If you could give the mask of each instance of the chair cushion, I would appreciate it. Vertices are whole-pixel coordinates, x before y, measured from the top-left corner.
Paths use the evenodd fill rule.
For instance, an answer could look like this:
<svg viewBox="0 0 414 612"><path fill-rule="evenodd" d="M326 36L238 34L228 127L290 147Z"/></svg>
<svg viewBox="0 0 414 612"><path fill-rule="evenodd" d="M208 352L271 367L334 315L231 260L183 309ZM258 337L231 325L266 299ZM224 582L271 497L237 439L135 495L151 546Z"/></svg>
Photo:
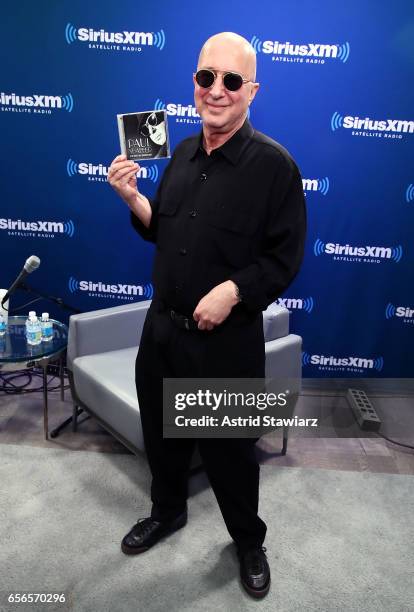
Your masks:
<svg viewBox="0 0 414 612"><path fill-rule="evenodd" d="M112 428L134 444L138 449L144 450L144 446L135 383L135 363L138 347L129 348L78 357L73 361L73 374L76 391L79 398L91 411L108 423Z"/></svg>

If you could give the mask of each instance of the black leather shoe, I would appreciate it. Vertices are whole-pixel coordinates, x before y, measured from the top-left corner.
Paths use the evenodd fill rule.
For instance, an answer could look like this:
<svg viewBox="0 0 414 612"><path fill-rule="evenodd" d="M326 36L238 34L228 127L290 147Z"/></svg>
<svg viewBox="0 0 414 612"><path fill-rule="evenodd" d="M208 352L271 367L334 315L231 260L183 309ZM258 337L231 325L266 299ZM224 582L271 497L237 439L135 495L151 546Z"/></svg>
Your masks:
<svg viewBox="0 0 414 612"><path fill-rule="evenodd" d="M187 511L168 523L156 521L150 517L139 519L130 531L123 539L121 544L121 548L124 553L129 555L134 554L138 554L146 551L159 541L162 538L172 533L185 526L187 522Z"/></svg>
<svg viewBox="0 0 414 612"><path fill-rule="evenodd" d="M240 562L240 573L242 585L249 594L256 598L261 598L265 597L269 590L270 586L270 570L265 553L266 547L257 547L259 548L250 549L246 551L239 551L238 554Z"/></svg>

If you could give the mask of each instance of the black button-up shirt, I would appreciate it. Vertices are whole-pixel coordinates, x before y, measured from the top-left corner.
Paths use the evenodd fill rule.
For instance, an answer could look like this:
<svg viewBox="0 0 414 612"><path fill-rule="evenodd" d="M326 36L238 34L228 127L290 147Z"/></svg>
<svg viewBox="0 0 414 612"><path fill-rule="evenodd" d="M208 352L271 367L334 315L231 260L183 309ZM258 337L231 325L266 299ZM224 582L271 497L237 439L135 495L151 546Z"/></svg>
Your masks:
<svg viewBox="0 0 414 612"><path fill-rule="evenodd" d="M131 223L144 239L155 242L156 250L153 277L156 295L178 312L191 316L200 299L219 283L231 279L238 285L243 301L232 310L246 309L257 312L264 309L287 289L298 271L303 257L306 226L306 211L301 176L295 163L287 151L278 143L253 128L247 119L243 126L224 144L207 155L202 145L202 134L187 138L178 145L166 169L154 199L150 200L153 215L147 229L131 211Z"/></svg>

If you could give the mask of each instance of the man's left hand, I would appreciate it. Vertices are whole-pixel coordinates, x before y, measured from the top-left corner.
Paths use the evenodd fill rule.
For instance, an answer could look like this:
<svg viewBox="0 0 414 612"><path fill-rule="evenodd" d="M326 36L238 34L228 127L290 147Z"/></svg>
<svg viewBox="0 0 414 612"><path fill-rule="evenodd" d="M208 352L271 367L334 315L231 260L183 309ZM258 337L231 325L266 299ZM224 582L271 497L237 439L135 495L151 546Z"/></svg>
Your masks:
<svg viewBox="0 0 414 612"><path fill-rule="evenodd" d="M193 314L193 319L198 322L198 329L203 330L211 330L216 326L221 324L229 315L233 307L239 301L236 284L232 281L228 280L216 286L200 300Z"/></svg>

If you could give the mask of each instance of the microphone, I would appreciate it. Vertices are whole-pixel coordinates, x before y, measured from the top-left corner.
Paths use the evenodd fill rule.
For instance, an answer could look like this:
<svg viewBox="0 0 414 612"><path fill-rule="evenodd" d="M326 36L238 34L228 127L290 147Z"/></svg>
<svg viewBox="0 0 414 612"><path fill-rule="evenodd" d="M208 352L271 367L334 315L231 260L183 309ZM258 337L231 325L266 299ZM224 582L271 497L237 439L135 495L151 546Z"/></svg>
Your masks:
<svg viewBox="0 0 414 612"><path fill-rule="evenodd" d="M40 264L40 260L38 256L32 255L26 261L24 265L22 270L7 292L4 296L1 301L1 307L5 303L10 296L18 287L26 276L38 268Z"/></svg>

